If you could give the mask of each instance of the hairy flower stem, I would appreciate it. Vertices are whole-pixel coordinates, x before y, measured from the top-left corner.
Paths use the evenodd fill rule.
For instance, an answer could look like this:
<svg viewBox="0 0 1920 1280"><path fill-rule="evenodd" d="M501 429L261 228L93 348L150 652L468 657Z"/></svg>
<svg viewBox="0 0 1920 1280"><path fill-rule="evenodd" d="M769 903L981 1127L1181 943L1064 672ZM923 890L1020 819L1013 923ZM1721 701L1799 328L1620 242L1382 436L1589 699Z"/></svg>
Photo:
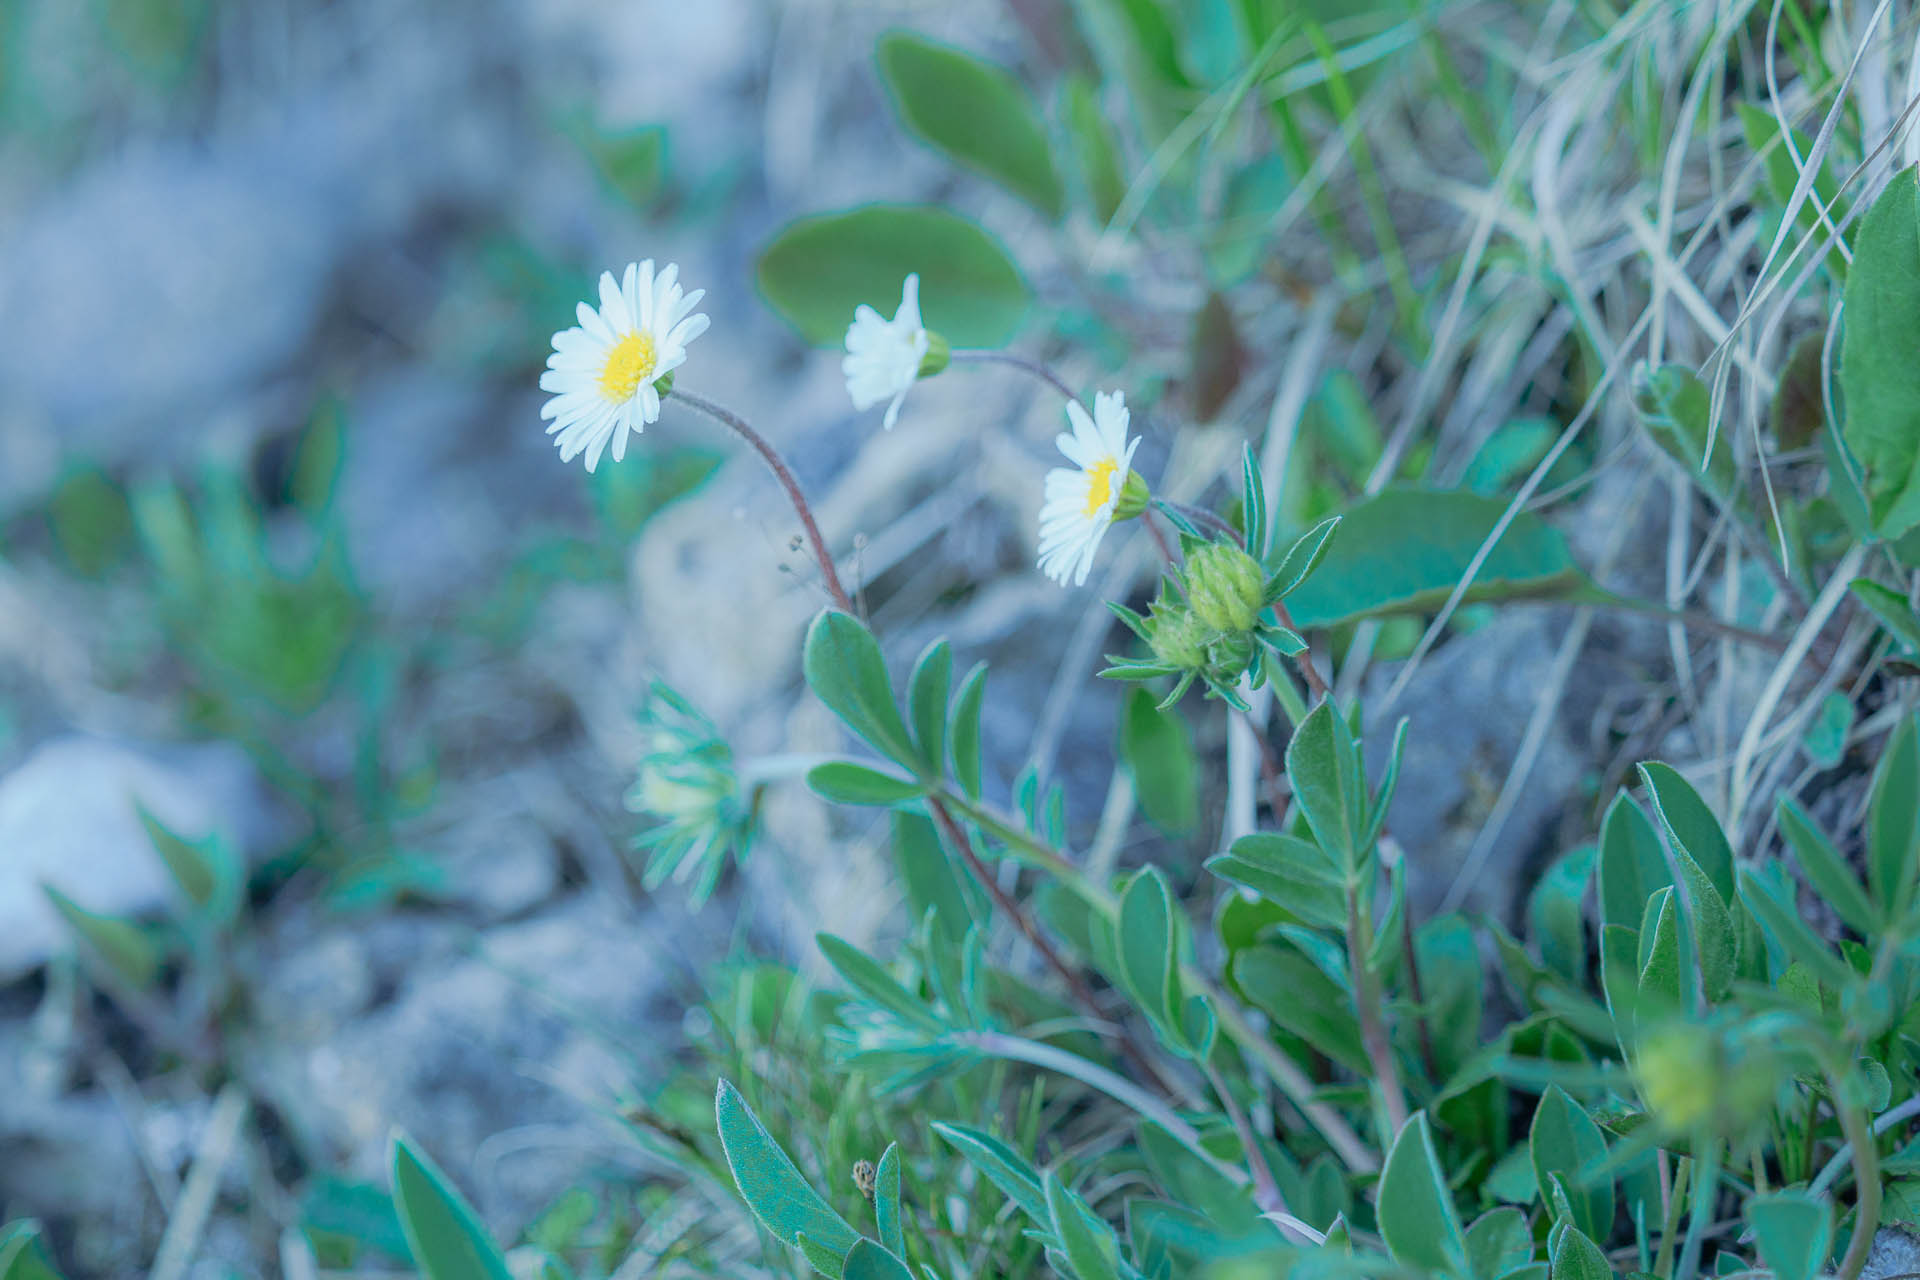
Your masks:
<svg viewBox="0 0 1920 1280"><path fill-rule="evenodd" d="M1204 1065L1207 1078L1227 1115L1244 1152L1252 1182L1255 1203L1262 1213L1292 1217L1263 1151L1244 1111L1210 1059Z"/></svg>
<svg viewBox="0 0 1920 1280"><path fill-rule="evenodd" d="M1069 401L1085 406L1084 402L1063 379L1045 365L1001 350L968 348L951 350L950 359L952 363L995 363L1010 366L1044 382Z"/></svg>
<svg viewBox="0 0 1920 1280"><path fill-rule="evenodd" d="M1375 1073L1375 1095L1380 1114L1382 1146L1390 1144L1405 1125L1409 1114L1389 1033L1385 1024L1382 994L1368 959L1372 944L1371 923L1360 902L1360 885L1349 881L1347 937L1350 975L1365 1053Z"/></svg>
<svg viewBox="0 0 1920 1280"><path fill-rule="evenodd" d="M1083 975L1058 953L1023 906L1004 891L974 849L964 830L939 797L928 797L928 809L950 845L955 849L971 874L1007 918L1013 922L1067 986L1076 1003L1095 1021L1106 1021L1095 994ZM1123 1028L1116 1041L1130 1064L1168 1096L1180 1097L1180 1093Z"/></svg>
<svg viewBox="0 0 1920 1280"><path fill-rule="evenodd" d="M841 584L836 568L806 499L790 469L778 451L742 418L719 405L676 387L670 394L670 399L678 401L731 429L757 451L785 491L797 514L820 567L823 581L836 607L852 616L858 616L853 602Z"/></svg>
<svg viewBox="0 0 1920 1280"><path fill-rule="evenodd" d="M1278 1088L1311 1123L1351 1172L1370 1173L1380 1169L1380 1160L1338 1111L1315 1097L1316 1086L1304 1071L1249 1020L1236 1001L1220 992L1205 973L1183 962L1179 977L1185 988L1207 996L1222 1031L1250 1058L1256 1060ZM1110 892L1088 879L1080 867L1063 853L1009 820L949 789L942 789L937 799L1003 844L1014 859L1047 872L1090 907L1112 921L1117 915L1118 903Z"/></svg>

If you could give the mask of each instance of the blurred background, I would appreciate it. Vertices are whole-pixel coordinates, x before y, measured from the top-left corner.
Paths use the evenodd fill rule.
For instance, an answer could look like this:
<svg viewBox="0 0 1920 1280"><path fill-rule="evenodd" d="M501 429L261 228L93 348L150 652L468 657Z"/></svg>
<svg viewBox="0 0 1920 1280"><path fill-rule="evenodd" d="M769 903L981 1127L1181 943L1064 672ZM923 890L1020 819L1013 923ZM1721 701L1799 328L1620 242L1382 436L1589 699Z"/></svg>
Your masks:
<svg viewBox="0 0 1920 1280"><path fill-rule="evenodd" d="M1293 440L1285 521L1295 528L1398 476L1508 496L1659 311L1666 359L1698 363L1724 333L1772 227L1735 117L1681 126L1697 53L1724 37L1706 6L1326 4L1259 51L1209 2L1160 6L1183 35L1162 71L1200 123L1121 128L1132 236L1078 209L1059 224L940 158L897 123L872 57L879 33L904 26L1014 67L1054 116L1064 76L1094 87L1095 115L1122 116L1073 13L1138 5L860 0L0 0L0 1220L34 1215L71 1275L134 1275L169 1246L207 1275L278 1275L290 1231L328 1267L397 1268L382 1168L398 1125L456 1174L503 1237L597 1227L616 1260L643 1216L721 1202L657 1185L657 1143L704 1147L715 1062L767 1052L760 964L810 966L818 929L860 940L904 927L879 823L829 813L793 781L792 758L839 748L837 730L798 684L798 637L826 598L782 495L733 441L672 405L619 464L562 466L542 429L539 369L601 269L675 260L712 320L680 383L746 414L788 454L897 662L946 633L963 667L990 660L989 787L1002 796L1022 769L1062 785L1070 831L1122 858L1157 840L1114 773L1116 689L1088 678L1111 639L1100 597L1144 599L1156 572L1145 541L1115 539L1108 578L1067 594L1032 571L1040 475L1062 422L1052 393L1012 371L958 368L917 388L897 430L850 409L834 352L809 350L755 292L755 256L788 219L877 199L945 204L978 219L1027 270L1039 300L1019 348L1052 359L1075 386L1125 387L1146 440L1136 465L1187 499L1227 493L1245 441ZM1392 827L1417 855L1416 893L1511 919L1536 868L1581 838L1634 758L1711 753L1770 670L1630 615L1470 606L1411 670L1424 620L1400 617L1340 631L1341 685L1414 726ZM1613 392L1536 502L1603 584L1762 626L1773 589L1752 561L1700 575L1727 535L1674 540L1716 512ZM758 838L738 871L720 849L688 858L685 880L649 887L635 837L703 799L659 765L696 749L745 777ZM1173 841L1191 871L1232 832L1251 769L1212 703L1194 719L1202 775L1210 819ZM1156 187L1213 121L1226 119L1256 51L1268 96L1298 95L1298 137L1239 122L1205 135L1207 162ZM1668 296L1669 245L1692 233L1693 293ZM177 1212L196 1164L216 1180L190 1231ZM1757 18L1734 31L1730 65L1748 68ZM1807 327L1788 302L1779 341Z"/></svg>

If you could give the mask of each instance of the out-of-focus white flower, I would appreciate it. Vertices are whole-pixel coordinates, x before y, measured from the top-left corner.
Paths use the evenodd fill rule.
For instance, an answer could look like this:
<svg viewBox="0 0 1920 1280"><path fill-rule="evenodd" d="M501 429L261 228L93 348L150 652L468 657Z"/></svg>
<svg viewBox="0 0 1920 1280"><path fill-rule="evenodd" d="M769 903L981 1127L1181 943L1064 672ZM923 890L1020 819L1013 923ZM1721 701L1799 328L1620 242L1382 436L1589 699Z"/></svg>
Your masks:
<svg viewBox="0 0 1920 1280"><path fill-rule="evenodd" d="M1128 437L1129 414L1121 392L1096 394L1092 417L1078 402L1069 402L1067 411L1072 431L1057 436L1057 447L1078 469L1055 468L1045 477L1044 502L1040 515L1039 568L1059 583L1081 585L1087 580L1098 544L1115 519L1139 514L1147 500L1144 483L1134 482L1129 463L1140 440ZM1124 495L1129 509L1121 510Z"/></svg>
<svg viewBox="0 0 1920 1280"><path fill-rule="evenodd" d="M696 903L710 896L729 860L744 862L754 837L758 805L757 791L743 786L737 774L732 750L709 721L670 687L655 681L639 716L645 750L625 802L629 810L657 820L636 842L649 855L642 882L652 892L670 879L693 880Z"/></svg>
<svg viewBox="0 0 1920 1280"><path fill-rule="evenodd" d="M890 322L868 305L860 305L846 335L843 371L854 408L863 411L890 399L883 425L890 430L895 423L904 397L919 377L939 370L922 368L937 341L942 350L939 366L944 367L945 344L923 326L919 304L919 282L917 274L908 274L903 285L901 305Z"/></svg>
<svg viewBox="0 0 1920 1280"><path fill-rule="evenodd" d="M686 346L709 327L708 316L692 312L705 290L683 295L674 263L655 275L653 260L627 265L622 282L606 271L599 282L600 305L597 311L583 301L578 307L578 326L557 333L540 387L554 395L541 410L565 462L584 452L588 471L593 471L610 441L615 462L624 458L627 436L659 418L662 389L659 385L686 359Z"/></svg>

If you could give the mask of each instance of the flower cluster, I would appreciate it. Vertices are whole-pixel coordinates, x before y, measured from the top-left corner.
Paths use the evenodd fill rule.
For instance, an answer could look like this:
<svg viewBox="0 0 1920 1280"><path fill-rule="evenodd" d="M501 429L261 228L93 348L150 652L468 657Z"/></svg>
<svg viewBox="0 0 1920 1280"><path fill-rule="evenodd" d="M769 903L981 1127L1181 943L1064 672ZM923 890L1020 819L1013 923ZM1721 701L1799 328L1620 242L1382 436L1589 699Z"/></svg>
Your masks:
<svg viewBox="0 0 1920 1280"><path fill-rule="evenodd" d="M1151 657L1137 660L1109 654L1110 666L1100 674L1110 678L1142 680L1173 676L1176 684L1161 706L1176 703L1197 680L1212 695L1244 709L1245 701L1234 688L1244 677L1258 683L1265 651L1288 657L1305 649L1305 641L1291 629L1262 618L1267 609L1279 600L1284 579L1270 578L1255 556L1229 542L1204 540L1191 533L1183 533L1184 563L1172 574L1144 617L1120 604L1109 602L1109 608L1147 644Z"/></svg>
<svg viewBox="0 0 1920 1280"><path fill-rule="evenodd" d="M651 855L642 879L649 892L668 880L694 880L693 896L696 903L709 897L729 857L743 862L752 844L757 823L758 793L740 784L730 747L706 718L670 687L655 681L638 718L645 748L625 803L629 811L654 817L657 824L641 836L637 845Z"/></svg>
<svg viewBox="0 0 1920 1280"><path fill-rule="evenodd" d="M553 395L542 410L564 462L584 454L588 471L593 471L610 444L614 461L624 458L628 435L657 420L690 343L708 328L708 316L693 311L704 291L683 295L674 263L657 273L650 260L627 266L622 282L603 272L598 310L580 303L577 326L556 334L541 388ZM1067 404L1068 431L1057 436L1058 448L1074 466L1051 469L1044 479L1039 534L1039 568L1057 582L1084 585L1106 532L1115 522L1139 516L1150 502L1147 484L1130 466L1139 439L1128 435L1129 417L1122 392L1096 394L1091 412L1077 400ZM842 369L854 408L864 411L885 403L884 429L893 429L912 385L945 369L952 357L948 341L922 323L917 273L905 277L900 305L890 320L863 303L847 330Z"/></svg>

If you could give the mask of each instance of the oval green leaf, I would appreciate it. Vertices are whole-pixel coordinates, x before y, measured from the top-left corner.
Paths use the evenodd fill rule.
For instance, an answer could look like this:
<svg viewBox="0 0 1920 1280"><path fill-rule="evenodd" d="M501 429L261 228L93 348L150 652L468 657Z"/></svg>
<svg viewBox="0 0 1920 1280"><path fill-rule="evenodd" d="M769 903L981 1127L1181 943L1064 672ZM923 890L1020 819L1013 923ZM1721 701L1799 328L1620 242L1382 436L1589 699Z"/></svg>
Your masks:
<svg viewBox="0 0 1920 1280"><path fill-rule="evenodd" d="M1844 440L1865 470L1864 482L1873 528L1883 538L1897 538L1920 522L1920 362L1913 359L1914 334L1920 333L1920 187L1912 168L1895 175L1867 212L1856 239L1854 262L1847 279L1839 382L1845 407Z"/></svg>
<svg viewBox="0 0 1920 1280"><path fill-rule="evenodd" d="M1022 274L997 241L968 219L935 206L875 205L799 219L785 227L760 255L757 274L760 291L769 304L811 344L839 347L859 305L866 304L891 317L899 305L903 281L909 273L919 273L923 322L958 348L1001 346L1018 331L1032 297Z"/></svg>
<svg viewBox="0 0 1920 1280"><path fill-rule="evenodd" d="M892 32L880 38L876 52L879 69L897 114L911 134L1014 193L1048 218L1059 219L1064 207L1064 193L1036 107L1024 88L1007 71L959 49L906 32Z"/></svg>
<svg viewBox="0 0 1920 1280"><path fill-rule="evenodd" d="M1345 514L1316 571L1287 596L1288 609L1298 628L1323 628L1365 617L1436 610L1448 599L1505 510L1504 501L1458 491L1392 489L1355 504ZM1509 524L1464 595L1462 603L1519 598L1550 598L1574 594L1589 581L1573 560L1562 535L1537 516L1523 511Z"/></svg>

